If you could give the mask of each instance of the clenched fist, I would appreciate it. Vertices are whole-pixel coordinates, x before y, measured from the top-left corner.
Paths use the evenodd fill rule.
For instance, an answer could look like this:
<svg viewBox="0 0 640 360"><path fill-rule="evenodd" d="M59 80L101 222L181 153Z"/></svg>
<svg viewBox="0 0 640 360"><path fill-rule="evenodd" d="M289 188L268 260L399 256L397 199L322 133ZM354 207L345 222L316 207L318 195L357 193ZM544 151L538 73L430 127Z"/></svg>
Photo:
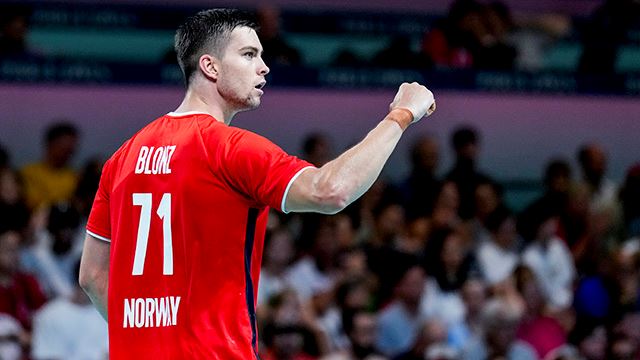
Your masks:
<svg viewBox="0 0 640 360"><path fill-rule="evenodd" d="M432 92L424 86L417 83L416 81L412 83L403 83L396 94L393 101L390 105L390 111L397 109L406 109L410 111L413 116L411 123L417 122L425 116L431 115L436 110L436 103Z"/></svg>

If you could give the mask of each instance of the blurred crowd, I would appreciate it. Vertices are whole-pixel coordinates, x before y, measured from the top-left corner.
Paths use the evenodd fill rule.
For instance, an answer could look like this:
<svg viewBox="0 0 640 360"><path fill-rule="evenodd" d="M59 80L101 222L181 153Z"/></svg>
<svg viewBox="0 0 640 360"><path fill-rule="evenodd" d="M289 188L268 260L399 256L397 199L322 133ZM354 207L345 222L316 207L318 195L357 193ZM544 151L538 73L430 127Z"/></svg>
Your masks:
<svg viewBox="0 0 640 360"><path fill-rule="evenodd" d="M586 143L576 150L575 160L550 159L541 176L545 190L521 211L514 212L504 200L504 190L493 174L476 166L481 147L480 133L472 127L460 127L450 135L450 150L456 155L451 169L441 169L439 140L425 135L416 141L409 155L412 169L406 180L395 184L380 179L362 198L337 215L270 213L256 307L262 360L346 359L513 359L640 359L640 165L631 166L622 184L607 178L607 153L599 143ZM43 136L42 159L15 170L8 149L0 149L0 359L105 359L107 355L107 326L76 283L85 224L99 180L102 160L90 160L78 171L70 165L81 134L72 123L64 121L52 123ZM305 137L300 156L320 167L334 156L330 137L319 133Z"/></svg>
<svg viewBox="0 0 640 360"><path fill-rule="evenodd" d="M563 54L564 62L572 63L566 70L589 74L613 74L616 70L616 63L623 46L637 45L637 35L633 35L640 27L640 3L635 0L603 0L592 14L576 18L559 12L539 13L515 12L499 0L456 0L451 3L448 14L439 14L425 32L380 34L379 38L389 43L376 53L365 54L347 45L322 66L433 69L523 71L558 70L548 64L548 54L558 43L567 42L580 48L577 61L572 54ZM305 66L305 49L294 47L288 39L288 35L296 35L282 26L282 11L274 6L263 6L255 9L256 19L260 27L260 37L265 49L264 56L266 63L271 66ZM29 41L30 18L32 9L27 6L0 6L0 57L27 60L48 58ZM176 63L175 52L170 48L158 61L164 64ZM323 29L309 29L316 33L322 33ZM354 36L362 35L345 33L339 35Z"/></svg>

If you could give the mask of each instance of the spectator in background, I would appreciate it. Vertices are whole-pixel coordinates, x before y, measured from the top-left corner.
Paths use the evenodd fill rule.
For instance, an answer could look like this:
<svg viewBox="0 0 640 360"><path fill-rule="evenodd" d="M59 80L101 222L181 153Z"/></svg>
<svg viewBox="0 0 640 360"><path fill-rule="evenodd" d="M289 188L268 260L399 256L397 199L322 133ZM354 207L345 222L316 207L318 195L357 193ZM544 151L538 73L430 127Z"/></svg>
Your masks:
<svg viewBox="0 0 640 360"><path fill-rule="evenodd" d="M490 235L482 241L479 245L476 252L476 257L479 269L483 277L488 284L494 285L504 281L512 274L519 261L518 244L518 236L514 217L507 209L499 209L488 216L485 222L486 227Z"/></svg>
<svg viewBox="0 0 640 360"><path fill-rule="evenodd" d="M4 58L19 59L31 59L34 55L27 46L27 36L29 23L30 9L20 5L10 4L10 5L0 5L0 59Z"/></svg>
<svg viewBox="0 0 640 360"><path fill-rule="evenodd" d="M523 235L528 239L529 243L522 256L522 263L532 269L540 285L546 301L552 309L556 311L563 310L571 306L573 299L573 281L575 280L576 272L573 258L565 242L556 236L558 225L558 218L551 210L544 213L540 213L537 218L532 220L531 232Z"/></svg>
<svg viewBox="0 0 640 360"><path fill-rule="evenodd" d="M8 167L0 170L0 229L11 229L21 233L26 234L30 217L30 212L24 200L23 188L18 174L12 169Z"/></svg>
<svg viewBox="0 0 640 360"><path fill-rule="evenodd" d="M529 344L537 353L540 359L545 358L554 351L565 345L567 340L567 335L565 330L557 320L546 313L546 303L536 278L531 269L525 266L521 266L516 269L515 274L516 286L524 301L525 305L525 309L522 321L517 332L517 338Z"/></svg>
<svg viewBox="0 0 640 360"><path fill-rule="evenodd" d="M57 202L70 200L77 185L77 172L70 167L70 161L76 150L79 137L78 129L73 124L66 122L57 122L48 127L44 135L45 152L41 161L26 165L21 171L25 184L25 191L28 205L33 209L45 208Z"/></svg>
<svg viewBox="0 0 640 360"><path fill-rule="evenodd" d="M447 17L424 37L422 50L425 54L441 67L507 70L512 68L517 54L514 48L507 44L506 37L512 29L512 23L508 9L503 4L496 2L485 6L474 0L458 0L452 3Z"/></svg>
<svg viewBox="0 0 640 360"><path fill-rule="evenodd" d="M57 297L49 302L35 313L33 323L33 331L31 357L35 360L102 360L108 358L108 332L107 325L84 292L76 281L74 287L72 295L68 297ZM75 263L74 278L78 278L79 261Z"/></svg>
<svg viewBox="0 0 640 360"><path fill-rule="evenodd" d="M640 251L633 254L628 254L622 251L616 251L613 256L614 261L613 274L614 285L613 287L612 316L621 318L627 313L640 312Z"/></svg>
<svg viewBox="0 0 640 360"><path fill-rule="evenodd" d="M36 276L49 297L71 297L77 284L73 266L80 259L80 252L73 252L74 244L80 223L80 213L68 203L58 203L50 208L46 227L35 231L35 242L24 250L29 253L28 258L29 262L24 264L26 269Z"/></svg>
<svg viewBox="0 0 640 360"><path fill-rule="evenodd" d="M578 322L569 336L569 340L577 349L582 360L606 360L607 341L608 343L606 326L596 323L584 323Z"/></svg>
<svg viewBox="0 0 640 360"><path fill-rule="evenodd" d="M327 163L332 159L331 148L331 142L328 136L324 133L314 132L315 133L308 134L303 141L302 152L303 150L302 158L310 162L315 166L319 167Z"/></svg>
<svg viewBox="0 0 640 360"><path fill-rule="evenodd" d="M455 183L458 189L460 197L460 203L459 214L462 219L466 220L472 217L474 212L474 193L476 188L479 183L490 181L490 178L476 169L479 150L479 141L477 131L473 128L468 126L464 126L456 129L451 138L451 143L452 147L455 152L455 163L453 167L447 174L446 179Z"/></svg>
<svg viewBox="0 0 640 360"><path fill-rule="evenodd" d="M592 209L612 208L616 206L618 191L616 184L606 177L607 163L607 158L604 150L598 143L589 143L584 145L578 150L577 159L581 169L582 175L582 181L589 187L590 193L590 205Z"/></svg>
<svg viewBox="0 0 640 360"><path fill-rule="evenodd" d="M260 346L261 358L267 360L308 360L315 359L317 355L327 354L328 345L326 336L320 328L312 308L309 303L302 303L294 291L285 291L269 300L268 309L265 313L264 326L261 332L261 339L265 346Z"/></svg>
<svg viewBox="0 0 640 360"><path fill-rule="evenodd" d="M448 331L448 344L458 352L462 351L470 340L480 336L481 326L481 312L487 300L488 293L486 285L480 278L469 278L463 285L460 292L462 300L465 306L465 317L460 322L451 324Z"/></svg>
<svg viewBox="0 0 640 360"><path fill-rule="evenodd" d="M420 312L420 305L426 280L424 271L419 265L407 265L404 272L401 273L394 289L394 294L390 303L380 312L376 341L376 346L385 356L392 357L398 355L409 350L414 343L418 335L421 323Z"/></svg>
<svg viewBox="0 0 640 360"><path fill-rule="evenodd" d="M450 359L456 359L457 354L455 350L447 346L447 328L445 324L438 319L428 319L421 325L420 330L412 349L400 355L393 358L393 360L410 360L439 359L443 360Z"/></svg>
<svg viewBox="0 0 640 360"><path fill-rule="evenodd" d="M614 360L630 360L637 359L640 355L640 334L637 329L640 328L640 312L634 312L626 313L611 327L606 358Z"/></svg>
<svg viewBox="0 0 640 360"><path fill-rule="evenodd" d="M478 337L474 337L466 346L461 357L464 360L496 360L500 359L515 360L530 360L538 359L536 352L527 344L516 339L516 333L521 320L522 315L518 309L501 299L492 299L484 305L481 315L481 330Z"/></svg>
<svg viewBox="0 0 640 360"><path fill-rule="evenodd" d="M23 349L23 348L28 346L29 336L15 319L8 314L0 313L0 359L5 360L21 360L25 359Z"/></svg>
<svg viewBox="0 0 640 360"><path fill-rule="evenodd" d="M461 224L462 222L458 215L461 204L460 196L457 185L452 181L449 180L442 183L437 193L436 199L431 216L431 230L432 232L438 229L455 228Z"/></svg>
<svg viewBox="0 0 640 360"><path fill-rule="evenodd" d="M480 46L474 55L474 64L477 69L505 70L513 69L517 53L516 49L508 43L508 37L514 29L514 25L509 8L502 2L498 1L494 1L482 6L480 13L485 29L478 38Z"/></svg>
<svg viewBox="0 0 640 360"><path fill-rule="evenodd" d="M518 225L519 231L528 232L526 228L531 226L530 219L535 219L539 214L550 210L556 212L559 216L566 207L569 195L569 192L572 181L572 176L570 166L566 161L559 159L548 161L544 174L543 181L545 189L543 195L527 206L518 217Z"/></svg>
<svg viewBox="0 0 640 360"><path fill-rule="evenodd" d="M634 0L605 0L601 6L596 9L590 20L582 30L583 38L583 51L580 58L578 70L581 72L591 74L611 74L615 71L615 67L619 49L627 41L629 28L640 19L640 4Z"/></svg>
<svg viewBox="0 0 640 360"><path fill-rule="evenodd" d="M287 283L285 277L285 271L292 260L294 255L293 241L292 234L285 228L279 228L266 235L265 244L264 261L262 266L257 302L258 306L266 304L270 298L280 293L287 288Z"/></svg>
<svg viewBox="0 0 640 360"><path fill-rule="evenodd" d="M475 189L474 196L474 216L466 223L473 238L473 245L476 246L482 241L488 238L490 235L486 227L486 221L494 212L499 211L507 210L503 200L503 190L501 185L492 181L479 182Z"/></svg>
<svg viewBox="0 0 640 360"><path fill-rule="evenodd" d="M335 240L335 229L329 216L315 214L308 214L305 218L302 232L298 243L303 246L303 255L286 270L285 281L292 287L303 303L309 301L314 294L330 290L335 286L338 274L337 263L338 245Z"/></svg>
<svg viewBox="0 0 640 360"><path fill-rule="evenodd" d="M286 66L299 65L302 63L299 51L286 42L281 33L280 28L280 10L273 6L264 5L257 10L257 19L259 32L258 34L264 49L263 61L271 66Z"/></svg>
<svg viewBox="0 0 640 360"><path fill-rule="evenodd" d="M398 202L389 199L381 202L374 210L374 230L372 234L366 241L366 251L368 262L368 266L374 274L378 277L379 285L379 300L382 305L391 297L397 284L398 276L406 270L406 264L419 261L417 255L406 251L405 247L401 245L404 241L405 231L405 219L404 210Z"/></svg>
<svg viewBox="0 0 640 360"><path fill-rule="evenodd" d="M424 264L428 276L426 284L426 290L422 297L421 308L422 314L427 317L436 317L441 320L447 325L459 322L464 318L464 306L459 294L459 290L470 275L473 260L471 254L464 245L464 240L461 234L450 229L439 229L433 232L428 242Z"/></svg>
<svg viewBox="0 0 640 360"><path fill-rule="evenodd" d="M411 40L408 36L400 35L396 35L391 41L388 47L383 49L377 53L371 61L371 65L383 68L397 68L420 69L426 69L431 68L431 62L428 57L424 57L414 51L411 46Z"/></svg>
<svg viewBox="0 0 640 360"><path fill-rule="evenodd" d="M586 241L588 234L588 223L592 213L590 206L590 191L588 186L583 183L575 183L570 186L567 196L567 200L565 206L561 209L560 220L560 226L558 230L558 234L567 244L570 248L574 248L578 244ZM542 209L541 213L552 211L551 208ZM523 235L530 230L522 228L521 232Z"/></svg>
<svg viewBox="0 0 640 360"><path fill-rule="evenodd" d="M636 164L629 168L626 175L625 180L619 195L623 213L624 231L624 235L628 238L640 238L640 164ZM638 247L640 251L640 243Z"/></svg>
<svg viewBox="0 0 640 360"><path fill-rule="evenodd" d="M436 174L439 161L439 148L436 139L431 136L425 135L418 138L414 143L410 151L411 170L410 174L402 184L400 189L403 196L405 209L409 218L413 218L427 216L431 214L440 184Z"/></svg>
<svg viewBox="0 0 640 360"><path fill-rule="evenodd" d="M32 276L20 271L19 256L19 248L21 240L20 234L14 231L0 230L0 313L6 313L18 320L23 328L30 332L32 323L32 317L35 311L45 303L46 299L37 280Z"/></svg>
<svg viewBox="0 0 640 360"><path fill-rule="evenodd" d="M437 67L463 69L473 67L473 58L471 49L472 45L472 40L467 32L463 30L461 24L473 20L477 22L479 4L473 1L456 1L453 2L445 19L440 20L433 29L425 34L422 44L422 53L429 57Z"/></svg>
<svg viewBox="0 0 640 360"><path fill-rule="evenodd" d="M377 323L377 319L375 314L361 309L345 312L342 317L342 321L344 332L348 337L350 346L345 350L340 352L336 352L320 359L324 360L384 360L386 359L375 350L374 346Z"/></svg>

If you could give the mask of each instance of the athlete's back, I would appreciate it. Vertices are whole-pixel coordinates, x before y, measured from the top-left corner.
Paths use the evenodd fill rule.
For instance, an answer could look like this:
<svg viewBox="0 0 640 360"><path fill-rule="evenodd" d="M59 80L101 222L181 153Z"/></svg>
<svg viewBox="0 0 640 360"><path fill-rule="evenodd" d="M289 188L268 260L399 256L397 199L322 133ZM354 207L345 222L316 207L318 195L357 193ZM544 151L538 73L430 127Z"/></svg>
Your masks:
<svg viewBox="0 0 640 360"><path fill-rule="evenodd" d="M309 164L288 155L265 139L249 132L224 125L207 114L189 113L164 115L144 128L121 147L107 163L87 228L90 233L111 242L108 307L109 311L110 353L112 358L197 359L249 359L255 357L256 339L254 306L268 205L281 209L285 192L293 177Z"/></svg>

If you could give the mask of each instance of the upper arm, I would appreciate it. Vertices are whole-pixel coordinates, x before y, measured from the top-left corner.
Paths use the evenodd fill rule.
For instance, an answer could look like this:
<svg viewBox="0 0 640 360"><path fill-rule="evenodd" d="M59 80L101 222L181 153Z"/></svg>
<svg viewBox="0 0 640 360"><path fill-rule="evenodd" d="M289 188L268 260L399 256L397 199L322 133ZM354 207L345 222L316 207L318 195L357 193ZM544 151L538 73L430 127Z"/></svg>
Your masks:
<svg viewBox="0 0 640 360"><path fill-rule="evenodd" d="M296 178L292 179L292 182L283 202L285 212L317 212L329 214L333 214L341 210L345 204L345 200L340 194L329 187L321 185L328 183L322 181L322 171L318 168L310 167L302 170Z"/></svg>
<svg viewBox="0 0 640 360"><path fill-rule="evenodd" d="M301 171L297 177L298 178L293 179L287 192L285 193L284 206L283 210L287 212L298 212L313 211L314 209L312 196L311 196L315 174L314 174L318 169L308 168Z"/></svg>

